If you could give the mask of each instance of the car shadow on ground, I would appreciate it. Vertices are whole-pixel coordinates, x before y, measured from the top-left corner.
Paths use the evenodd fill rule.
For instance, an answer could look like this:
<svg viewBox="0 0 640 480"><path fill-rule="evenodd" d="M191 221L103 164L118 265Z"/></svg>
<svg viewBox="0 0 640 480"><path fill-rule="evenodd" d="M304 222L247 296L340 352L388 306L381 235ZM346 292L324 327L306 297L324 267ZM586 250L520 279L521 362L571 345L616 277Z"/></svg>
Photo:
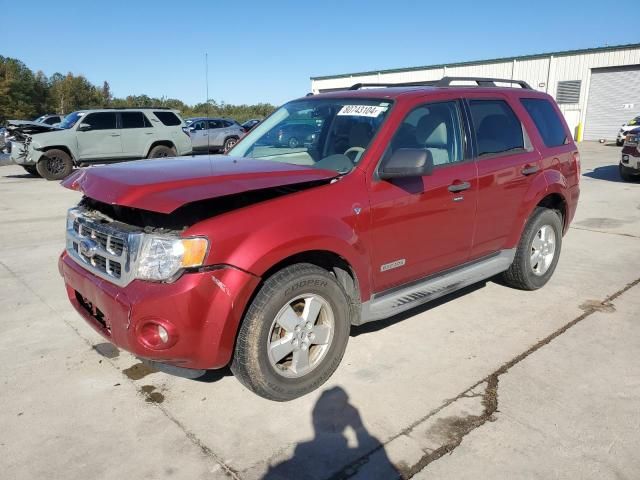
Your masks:
<svg viewBox="0 0 640 480"><path fill-rule="evenodd" d="M323 391L312 411L312 422L314 429L314 435L312 439L297 444L293 454L290 458L270 467L261 480L279 480L325 478L347 478L355 472L339 471L370 452L377 450L375 467L377 472L384 472L388 478L398 478L399 471L392 465L380 441L369 433L364 424L357 408L350 403L348 395L344 389L338 386Z"/></svg>
<svg viewBox="0 0 640 480"><path fill-rule="evenodd" d="M4 175L3 178L20 179L40 179L42 178L28 173L27 173L22 174Z"/></svg>
<svg viewBox="0 0 640 480"><path fill-rule="evenodd" d="M352 326L350 336L355 337L364 334L375 332L395 324L411 317L425 312L454 300L486 286L487 281L492 281L490 279L463 288L455 292L446 295L437 299L433 300L404 312L385 319L375 321L358 326Z"/></svg>
<svg viewBox="0 0 640 480"><path fill-rule="evenodd" d="M588 172L584 172L582 176L595 179L622 183L623 181L620 176L619 169L618 165L605 165L607 166L597 167L592 171Z"/></svg>

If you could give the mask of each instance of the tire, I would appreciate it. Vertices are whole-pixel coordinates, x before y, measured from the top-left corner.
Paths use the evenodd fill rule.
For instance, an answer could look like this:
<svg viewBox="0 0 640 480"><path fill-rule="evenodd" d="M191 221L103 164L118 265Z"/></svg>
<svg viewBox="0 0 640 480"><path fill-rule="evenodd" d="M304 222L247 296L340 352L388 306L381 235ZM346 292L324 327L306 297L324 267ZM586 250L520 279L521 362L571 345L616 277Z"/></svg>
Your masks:
<svg viewBox="0 0 640 480"><path fill-rule="evenodd" d="M523 290L535 290L540 288L548 282L556 268L561 251L562 241L562 217L558 211L545 208L537 207L528 221L522 234L513 263L508 270L502 273L502 279L505 284L511 287ZM546 229L551 229L554 237L551 242L551 233ZM554 250L551 258L548 253L550 249ZM536 251L540 254L535 257ZM542 232L542 236L547 238L540 238Z"/></svg>
<svg viewBox="0 0 640 480"><path fill-rule="evenodd" d="M289 401L317 389L333 374L343 357L349 336L350 324L350 304L347 295L334 276L325 270L311 264L301 263L284 268L268 278L258 292L248 309L239 331L231 368L238 380L249 389L260 396L275 401ZM317 312L313 328L309 328L304 319L304 305L314 305ZM267 345L279 342L283 348L281 361L276 359L281 355ZM301 359L309 358L308 368ZM288 330L279 325L288 325Z"/></svg>
<svg viewBox="0 0 640 480"><path fill-rule="evenodd" d="M288 142L288 146L291 148L296 148L298 147L300 143L298 139L295 137L291 137Z"/></svg>
<svg viewBox="0 0 640 480"><path fill-rule="evenodd" d="M223 153L225 154L232 148L236 145L238 141L238 137L229 137L231 138L227 138L224 142L223 149Z"/></svg>
<svg viewBox="0 0 640 480"><path fill-rule="evenodd" d="M35 176L40 177L40 176L35 165L22 165L23 169L28 173L33 176Z"/></svg>
<svg viewBox="0 0 640 480"><path fill-rule="evenodd" d="M626 169L620 164L619 165L619 173L622 180L628 182L632 182L640 178L640 176L637 176L627 173Z"/></svg>
<svg viewBox="0 0 640 480"><path fill-rule="evenodd" d="M163 145L157 145L151 149L147 157L147 158L152 159L158 158L175 157L177 153L174 147L170 147Z"/></svg>
<svg viewBox="0 0 640 480"><path fill-rule="evenodd" d="M623 146L624 142L625 141L617 140L616 141L616 146L620 147Z"/></svg>
<svg viewBox="0 0 640 480"><path fill-rule="evenodd" d="M63 150L56 149L52 149L45 152L36 165L37 174L48 180L60 180L66 178L73 170L73 162L71 156Z"/></svg>

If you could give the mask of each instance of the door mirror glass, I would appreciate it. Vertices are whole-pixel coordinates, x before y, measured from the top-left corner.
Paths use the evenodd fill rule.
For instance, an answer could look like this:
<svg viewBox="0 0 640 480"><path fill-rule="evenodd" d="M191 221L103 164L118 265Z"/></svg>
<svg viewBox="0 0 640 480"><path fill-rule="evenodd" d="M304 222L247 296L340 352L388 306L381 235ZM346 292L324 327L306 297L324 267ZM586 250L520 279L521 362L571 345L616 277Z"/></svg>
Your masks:
<svg viewBox="0 0 640 480"><path fill-rule="evenodd" d="M90 124L86 123L82 123L78 126L78 130L83 132L90 131L92 128Z"/></svg>
<svg viewBox="0 0 640 480"><path fill-rule="evenodd" d="M433 168L433 160L431 152L427 149L407 148L398 148L384 164L379 171L379 178L384 179L398 178L417 177L431 175Z"/></svg>

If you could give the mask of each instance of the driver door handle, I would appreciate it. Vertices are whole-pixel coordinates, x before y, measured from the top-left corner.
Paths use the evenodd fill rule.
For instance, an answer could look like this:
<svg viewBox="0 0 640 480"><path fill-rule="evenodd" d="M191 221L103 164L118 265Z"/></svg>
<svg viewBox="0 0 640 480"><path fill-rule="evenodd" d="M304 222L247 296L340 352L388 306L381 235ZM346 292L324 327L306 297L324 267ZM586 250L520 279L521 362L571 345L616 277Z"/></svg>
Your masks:
<svg viewBox="0 0 640 480"><path fill-rule="evenodd" d="M531 175L539 171L539 167L536 165L526 165L521 171L521 173L525 176Z"/></svg>
<svg viewBox="0 0 640 480"><path fill-rule="evenodd" d="M455 182L448 187L448 190L453 193L460 192L469 189L471 186L470 182Z"/></svg>

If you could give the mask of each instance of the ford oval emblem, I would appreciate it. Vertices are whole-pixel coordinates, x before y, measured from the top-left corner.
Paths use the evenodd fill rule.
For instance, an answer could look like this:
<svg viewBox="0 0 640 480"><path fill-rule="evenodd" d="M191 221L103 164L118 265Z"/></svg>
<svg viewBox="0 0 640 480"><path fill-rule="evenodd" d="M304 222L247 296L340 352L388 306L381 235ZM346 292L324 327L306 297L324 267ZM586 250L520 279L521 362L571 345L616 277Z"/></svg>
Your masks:
<svg viewBox="0 0 640 480"><path fill-rule="evenodd" d="M90 239L86 238L80 241L78 247L80 253L84 256L88 258L92 258L96 254L98 250L98 244L94 241Z"/></svg>

